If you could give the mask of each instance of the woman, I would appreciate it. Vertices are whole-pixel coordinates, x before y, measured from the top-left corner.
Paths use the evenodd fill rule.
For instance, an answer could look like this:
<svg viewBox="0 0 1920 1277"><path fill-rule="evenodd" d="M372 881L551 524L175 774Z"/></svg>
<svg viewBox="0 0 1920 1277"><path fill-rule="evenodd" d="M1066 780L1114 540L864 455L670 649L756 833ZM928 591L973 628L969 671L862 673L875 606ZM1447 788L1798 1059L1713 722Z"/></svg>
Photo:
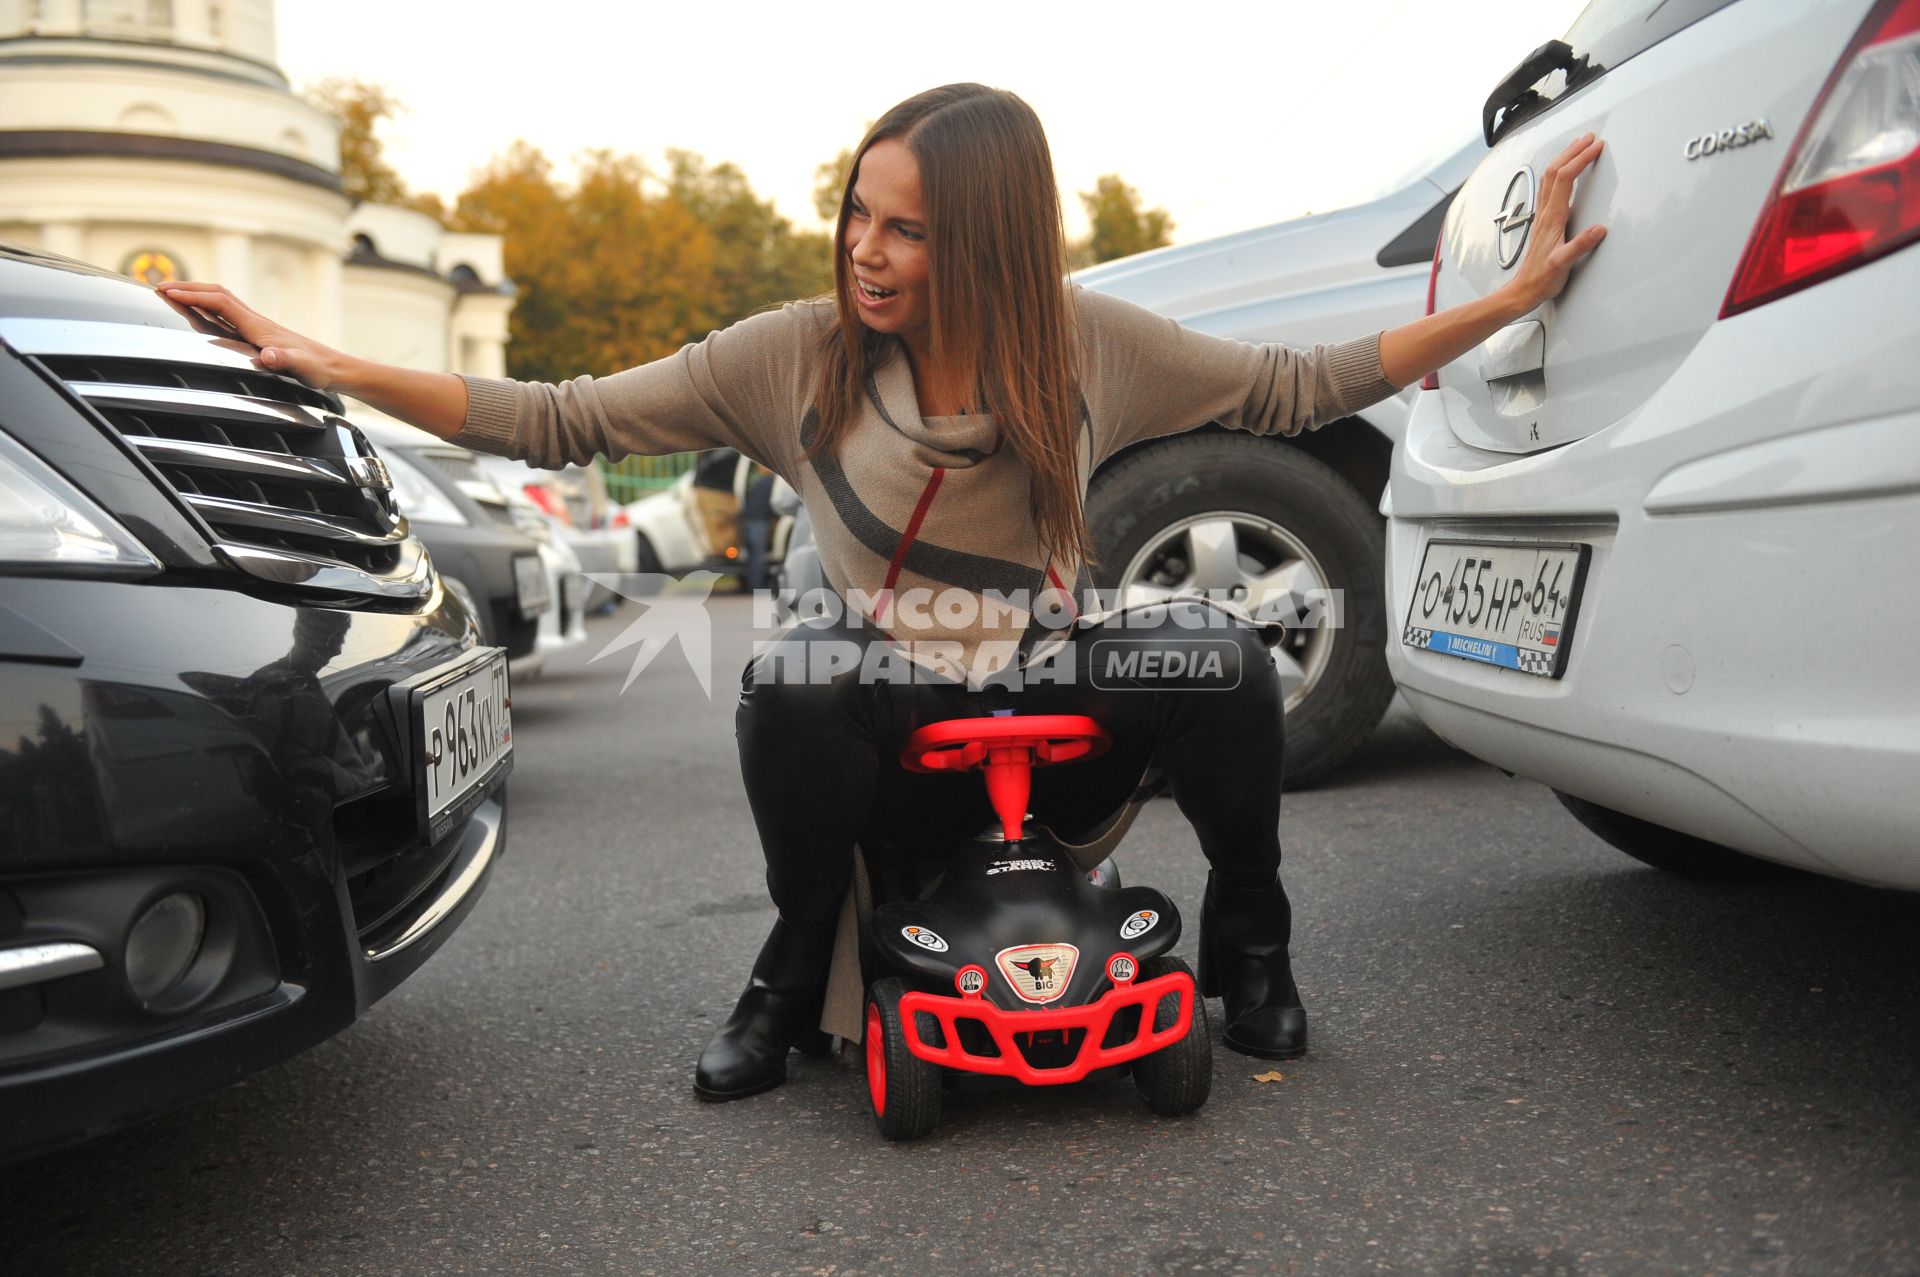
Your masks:
<svg viewBox="0 0 1920 1277"><path fill-rule="evenodd" d="M1139 439L1205 423L1287 435L1345 416L1459 356L1562 290L1573 265L1601 242L1602 227L1564 238L1571 185L1602 149L1590 135L1573 143L1546 172L1527 257L1499 293L1362 340L1304 351L1208 338L1118 301L1064 286L1064 235L1051 159L1038 119L1014 94L965 83L923 92L890 110L860 143L841 202L833 295L751 317L671 357L609 377L546 385L410 371L357 360L278 327L214 285L163 285L165 296L223 320L260 350L263 366L345 394L458 443L546 465L733 445L795 485L813 516L825 575L851 604L844 617L799 625L746 670L737 720L742 769L779 915L735 1011L701 1056L695 1086L706 1099L737 1099L783 1082L787 1051L814 1038L856 841L882 853L922 829L982 828L989 815L976 781L904 773L894 760L919 722L1001 710L1092 713L1116 738L1103 759L1034 777L1034 819L1071 835L1096 829L1130 798L1150 765L1165 775L1211 866L1202 919L1202 986L1223 998L1226 1044L1251 1055L1288 1059L1306 1050L1306 1018L1289 966L1290 909L1277 873L1281 694L1257 626L1191 601L1117 616L1083 616L1089 551L1082 506L1087 478L1103 459ZM1228 663L1197 682L1100 676L1097 639L1192 645L1200 625Z"/></svg>

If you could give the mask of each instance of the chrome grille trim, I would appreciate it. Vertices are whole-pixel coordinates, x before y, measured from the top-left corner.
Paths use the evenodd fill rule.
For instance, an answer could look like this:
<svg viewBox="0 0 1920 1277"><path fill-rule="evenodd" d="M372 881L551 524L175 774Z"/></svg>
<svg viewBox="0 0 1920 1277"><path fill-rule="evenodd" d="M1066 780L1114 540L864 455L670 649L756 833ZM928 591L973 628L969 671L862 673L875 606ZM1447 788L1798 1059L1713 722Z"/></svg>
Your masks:
<svg viewBox="0 0 1920 1277"><path fill-rule="evenodd" d="M68 388L102 408L119 408L142 414L159 414L234 423L316 431L327 429L331 422L307 407L248 395L174 387L71 381Z"/></svg>
<svg viewBox="0 0 1920 1277"><path fill-rule="evenodd" d="M250 575L275 583L312 592L344 596L371 596L403 603L426 599L433 587L434 577L430 559L419 540L411 538L399 544L399 560L391 570L378 576L335 559L239 542L218 542L218 548Z"/></svg>
<svg viewBox="0 0 1920 1277"><path fill-rule="evenodd" d="M233 446L202 443L156 436L128 435L126 440L155 463L200 467L253 476L284 479L338 486L362 486L354 479L349 478L342 463L313 460L288 454Z"/></svg>
<svg viewBox="0 0 1920 1277"><path fill-rule="evenodd" d="M182 492L183 499L211 523L233 525L293 536L308 536L370 548L383 548L397 545L408 538L405 517L396 515L386 532L367 532L342 517L292 510L265 504Z"/></svg>
<svg viewBox="0 0 1920 1277"><path fill-rule="evenodd" d="M23 355L124 359L173 363L260 372L253 348L234 338L190 331L110 322L11 317L0 319L0 337Z"/></svg>
<svg viewBox="0 0 1920 1277"><path fill-rule="evenodd" d="M339 398L261 368L251 347L230 337L184 329L90 321L0 318L0 340L33 358L103 417L208 528L211 541L236 569L275 586L321 594L383 600L395 606L426 601L436 588L429 557L393 505L390 476L371 446L343 416Z"/></svg>

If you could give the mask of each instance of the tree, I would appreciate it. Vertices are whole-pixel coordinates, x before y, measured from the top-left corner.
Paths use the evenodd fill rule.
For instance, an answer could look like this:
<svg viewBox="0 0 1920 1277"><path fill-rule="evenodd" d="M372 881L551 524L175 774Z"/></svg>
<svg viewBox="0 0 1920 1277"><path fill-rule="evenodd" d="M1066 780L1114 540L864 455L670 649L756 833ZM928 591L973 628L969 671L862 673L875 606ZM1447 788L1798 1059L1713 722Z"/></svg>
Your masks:
<svg viewBox="0 0 1920 1277"><path fill-rule="evenodd" d="M446 211L439 197L431 193L412 194L398 172L386 161L377 128L382 121L397 117L405 108L400 100L378 86L352 79L336 78L323 81L306 91L307 99L333 116L340 124L341 180L346 194L356 201L409 207L444 221Z"/></svg>
<svg viewBox="0 0 1920 1277"><path fill-rule="evenodd" d="M816 213L823 222L833 223L837 221L843 190L852 167L854 153L852 148L843 148L833 159L817 166L813 196Z"/></svg>
<svg viewBox="0 0 1920 1277"><path fill-rule="evenodd" d="M600 150L585 154L571 189L559 183L545 154L519 141L475 177L452 212L455 228L503 235L506 271L520 292L510 320L509 371L515 377L552 381L586 373L601 375L659 357L770 304L822 291L830 272L827 235L795 231L770 203L757 198L740 169L728 163L711 166L691 152L668 151L668 174L658 178L637 158Z"/></svg>
<svg viewBox="0 0 1920 1277"><path fill-rule="evenodd" d="M773 303L824 292L831 280L830 235L796 231L789 220L779 215L773 203L757 198L744 174L729 162L709 167L701 156L687 151L668 149L667 195L687 209L714 237L716 294L720 312L729 319L746 315Z"/></svg>
<svg viewBox="0 0 1920 1277"><path fill-rule="evenodd" d="M1074 265L1081 266L1112 260L1169 244L1174 224L1165 209L1141 210L1138 192L1114 173L1098 178L1094 192L1080 192L1080 198L1092 224L1088 239L1074 246Z"/></svg>
<svg viewBox="0 0 1920 1277"><path fill-rule="evenodd" d="M341 179L346 192L353 200L387 204L401 203L409 194L399 174L386 162L376 130L381 121L395 117L403 108L399 100L380 87L355 80L334 78L326 80L308 90L307 98L336 118L340 125Z"/></svg>

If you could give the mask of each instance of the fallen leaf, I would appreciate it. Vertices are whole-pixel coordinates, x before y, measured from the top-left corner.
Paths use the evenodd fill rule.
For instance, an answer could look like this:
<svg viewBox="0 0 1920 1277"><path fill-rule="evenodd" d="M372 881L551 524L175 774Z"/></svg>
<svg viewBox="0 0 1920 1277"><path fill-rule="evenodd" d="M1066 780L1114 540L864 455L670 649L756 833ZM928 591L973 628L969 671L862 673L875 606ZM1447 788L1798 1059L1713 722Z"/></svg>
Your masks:
<svg viewBox="0 0 1920 1277"><path fill-rule="evenodd" d="M1253 1075L1253 1080L1262 1083L1276 1083L1284 1080L1284 1075L1277 1071L1269 1071L1264 1073Z"/></svg>

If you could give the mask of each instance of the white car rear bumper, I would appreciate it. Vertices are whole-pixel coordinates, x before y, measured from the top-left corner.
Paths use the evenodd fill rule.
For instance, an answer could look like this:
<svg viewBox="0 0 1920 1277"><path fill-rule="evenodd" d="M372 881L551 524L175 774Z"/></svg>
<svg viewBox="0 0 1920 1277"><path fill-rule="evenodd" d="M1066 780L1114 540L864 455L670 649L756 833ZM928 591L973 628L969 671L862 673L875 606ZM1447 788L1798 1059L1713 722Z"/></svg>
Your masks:
<svg viewBox="0 0 1920 1277"><path fill-rule="evenodd" d="M1866 882L1920 889L1920 495L1920 390L1911 373L1911 352L1920 346L1920 315L1905 300L1920 291L1920 247L1712 327L1671 378L1626 421L1566 447L1521 458L1466 448L1446 426L1448 390L1420 394L1395 459L1388 500L1389 664L1410 705L1442 737L1497 766L1615 809L1766 857ZM1593 554L1562 680L1542 679L1401 645L1413 578L1432 536L1589 543Z"/></svg>

